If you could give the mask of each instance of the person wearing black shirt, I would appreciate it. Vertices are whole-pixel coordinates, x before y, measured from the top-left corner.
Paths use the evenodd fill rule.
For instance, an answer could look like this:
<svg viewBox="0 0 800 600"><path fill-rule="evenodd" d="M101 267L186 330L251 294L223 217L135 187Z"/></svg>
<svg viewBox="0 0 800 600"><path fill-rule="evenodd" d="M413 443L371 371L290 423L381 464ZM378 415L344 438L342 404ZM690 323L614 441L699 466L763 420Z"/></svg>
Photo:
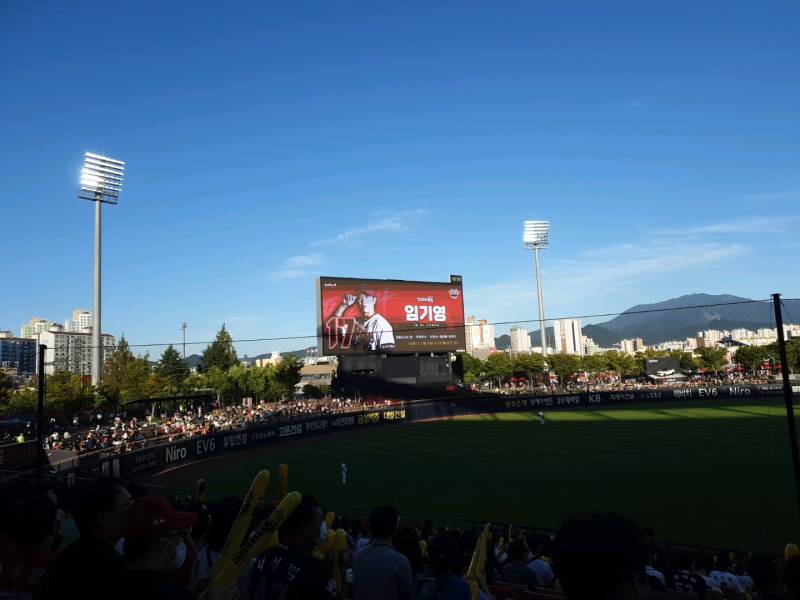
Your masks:
<svg viewBox="0 0 800 600"><path fill-rule="evenodd" d="M553 543L553 558L554 570L560 581L567 600L581 600L587 598L634 598L647 590L646 567L648 561L647 544L639 526L629 519L613 512L599 512L573 515L564 522Z"/></svg>
<svg viewBox="0 0 800 600"><path fill-rule="evenodd" d="M534 591L537 586L537 578L535 572L527 567L525 560L527 556L527 548L523 540L518 539L509 544L508 553L509 560L502 568L502 577L503 581L508 583L527 586L529 591Z"/></svg>
<svg viewBox="0 0 800 600"><path fill-rule="evenodd" d="M76 497L72 509L73 518L81 536L65 548L56 560L50 580L40 598L47 599L79 598L86 600L108 597L109 590L116 589L123 571L123 558L113 547L122 536L122 519L133 501L130 494L120 480L103 478L92 481L76 490Z"/></svg>
<svg viewBox="0 0 800 600"><path fill-rule="evenodd" d="M279 530L280 544L258 557L242 575L239 581L239 597L243 600L334 600L336 596L336 585L329 566L312 555L313 548L320 536L320 527L323 521L323 515L318 503L312 496L304 495L299 505L284 522Z"/></svg>

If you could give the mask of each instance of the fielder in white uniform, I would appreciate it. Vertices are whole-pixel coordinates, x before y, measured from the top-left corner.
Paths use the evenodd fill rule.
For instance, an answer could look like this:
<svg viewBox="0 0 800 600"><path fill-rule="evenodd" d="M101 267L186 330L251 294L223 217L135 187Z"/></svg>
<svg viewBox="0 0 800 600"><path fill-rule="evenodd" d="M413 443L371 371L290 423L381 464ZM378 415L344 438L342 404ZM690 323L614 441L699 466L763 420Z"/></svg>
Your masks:
<svg viewBox="0 0 800 600"><path fill-rule="evenodd" d="M342 462L344 463L341 463L341 470L342 484L346 484L348 468L346 463Z"/></svg>

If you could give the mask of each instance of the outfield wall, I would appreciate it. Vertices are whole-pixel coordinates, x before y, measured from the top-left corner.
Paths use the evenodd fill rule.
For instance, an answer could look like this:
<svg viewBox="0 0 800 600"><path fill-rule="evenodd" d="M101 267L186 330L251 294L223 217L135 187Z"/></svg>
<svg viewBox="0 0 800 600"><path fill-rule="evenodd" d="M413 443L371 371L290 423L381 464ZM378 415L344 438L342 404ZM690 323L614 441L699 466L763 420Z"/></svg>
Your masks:
<svg viewBox="0 0 800 600"><path fill-rule="evenodd" d="M62 463L58 470L66 478L96 477L103 475L117 477L128 480L143 474L250 448L291 439L305 438L331 432L373 426L405 420L407 416L405 409L386 408L368 411L311 417L285 422L253 426L242 430L221 432L206 436L195 437L145 448L134 452L105 456L91 455L79 456L69 463Z"/></svg>
<svg viewBox="0 0 800 600"><path fill-rule="evenodd" d="M558 409L590 409L607 406L628 404L637 405L655 402L673 402L690 400L760 398L782 396L784 388L780 385L733 385L731 386L714 386L655 390L651 389L618 391L584 392L569 394L531 395L521 394L508 395L498 394L475 394L434 401L420 401L407 403L408 420L423 420L485 413L539 411Z"/></svg>
<svg viewBox="0 0 800 600"><path fill-rule="evenodd" d="M717 386L660 390L645 390L543 395L504 395L474 394L467 396L455 396L434 400L407 402L401 407L390 407L360 412L304 418L294 421L254 426L243 430L223 432L201 437L196 437L146 448L139 451L116 455L83 455L61 465L58 470L69 483L76 477L95 477L101 475L120 477L126 480L145 474L237 451L287 440L403 421L421 421L475 414L506 412L589 409L607 406L638 405L654 402L668 402L710 399L736 399L772 397L779 401L782 391L781 385Z"/></svg>

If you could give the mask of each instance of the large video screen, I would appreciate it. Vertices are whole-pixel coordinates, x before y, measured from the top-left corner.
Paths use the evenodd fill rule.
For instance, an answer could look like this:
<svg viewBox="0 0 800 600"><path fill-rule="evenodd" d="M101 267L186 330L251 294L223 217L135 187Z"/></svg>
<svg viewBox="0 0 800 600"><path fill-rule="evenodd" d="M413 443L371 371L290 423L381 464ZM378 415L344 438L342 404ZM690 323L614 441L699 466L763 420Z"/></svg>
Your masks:
<svg viewBox="0 0 800 600"><path fill-rule="evenodd" d="M321 337L321 350L323 355L363 354L372 352L385 354L402 353L464 351L466 346L464 324L463 292L461 283L450 283L320 277L318 283L318 332Z"/></svg>

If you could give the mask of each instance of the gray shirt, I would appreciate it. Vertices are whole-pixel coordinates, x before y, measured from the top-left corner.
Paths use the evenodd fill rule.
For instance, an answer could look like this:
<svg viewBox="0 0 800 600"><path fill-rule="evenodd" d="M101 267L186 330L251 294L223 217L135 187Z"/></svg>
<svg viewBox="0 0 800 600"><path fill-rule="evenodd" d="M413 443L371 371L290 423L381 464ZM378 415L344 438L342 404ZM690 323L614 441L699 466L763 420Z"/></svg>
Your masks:
<svg viewBox="0 0 800 600"><path fill-rule="evenodd" d="M411 569L407 557L396 551L390 543L382 540L374 540L355 556L353 563L353 587L355 600L406 600L410 598L413 588L413 581Z"/></svg>

